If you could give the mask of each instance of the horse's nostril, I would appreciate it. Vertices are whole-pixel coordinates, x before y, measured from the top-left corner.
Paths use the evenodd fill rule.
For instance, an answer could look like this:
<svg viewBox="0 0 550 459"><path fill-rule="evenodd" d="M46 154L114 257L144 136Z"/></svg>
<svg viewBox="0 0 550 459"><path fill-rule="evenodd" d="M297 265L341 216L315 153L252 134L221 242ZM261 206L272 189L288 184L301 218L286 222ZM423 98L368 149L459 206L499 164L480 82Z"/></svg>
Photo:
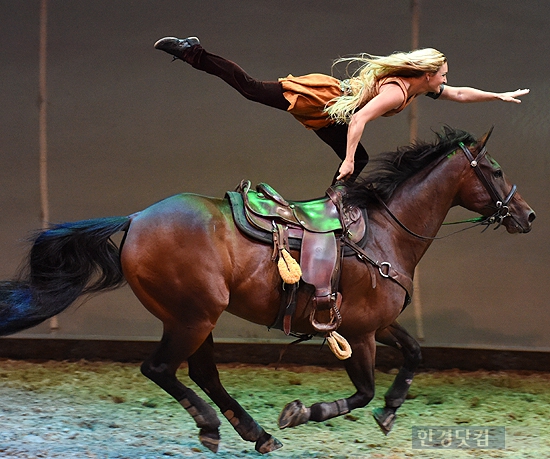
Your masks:
<svg viewBox="0 0 550 459"><path fill-rule="evenodd" d="M536 214L533 210L529 215L528 219L529 223L532 223L536 218Z"/></svg>

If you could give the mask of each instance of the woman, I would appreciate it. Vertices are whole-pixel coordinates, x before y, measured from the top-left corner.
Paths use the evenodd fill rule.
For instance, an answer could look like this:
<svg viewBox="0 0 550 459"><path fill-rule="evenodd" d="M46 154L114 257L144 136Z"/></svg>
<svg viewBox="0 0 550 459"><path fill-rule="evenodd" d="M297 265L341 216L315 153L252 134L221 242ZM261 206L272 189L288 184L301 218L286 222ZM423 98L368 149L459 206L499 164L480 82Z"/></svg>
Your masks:
<svg viewBox="0 0 550 459"><path fill-rule="evenodd" d="M529 93L528 89L502 93L488 92L468 87L451 87L446 84L448 67L445 56L437 50L430 48L417 50L406 53L394 53L385 57L365 55L337 60L336 62L360 63L360 67L350 79L341 81L329 75L312 74L299 77L289 76L272 82L255 80L234 63L204 50L196 37L184 38L166 37L157 41L154 46L188 63L196 68L221 78L248 99L289 112L307 128L312 130L335 151L342 161L334 180L355 180L368 162L368 154L359 141L367 123L381 116L392 116L400 112L419 95L427 95L435 99L449 100L459 102L478 102L496 100L520 103L519 97Z"/></svg>

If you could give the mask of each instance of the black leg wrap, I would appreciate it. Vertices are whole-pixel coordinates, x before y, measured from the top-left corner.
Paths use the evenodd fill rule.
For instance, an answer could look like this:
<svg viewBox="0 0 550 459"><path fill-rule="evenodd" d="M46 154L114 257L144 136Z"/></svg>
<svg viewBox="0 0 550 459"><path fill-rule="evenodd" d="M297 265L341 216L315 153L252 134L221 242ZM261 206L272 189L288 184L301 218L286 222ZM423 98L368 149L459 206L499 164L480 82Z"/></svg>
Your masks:
<svg viewBox="0 0 550 459"><path fill-rule="evenodd" d="M198 428L211 430L215 429L217 430L221 424L213 408L202 399L191 389L187 388L185 391L185 396L179 402L193 418L195 421Z"/></svg>
<svg viewBox="0 0 550 459"><path fill-rule="evenodd" d="M255 450L263 454L271 452L282 447L282 443L270 435L236 402L231 409L224 410L223 414L243 440L255 442Z"/></svg>
<svg viewBox="0 0 550 459"><path fill-rule="evenodd" d="M166 365L162 364L158 366L154 366L148 362L144 362L141 367L142 374L147 377L155 383L178 401L194 419L197 426L200 430L199 435L199 439L203 445L213 452L217 452L220 440L219 430L220 422L216 413L213 408L197 395L192 389L188 388L179 382L173 374L168 371Z"/></svg>
<svg viewBox="0 0 550 459"><path fill-rule="evenodd" d="M346 414L350 411L348 407L347 400L341 399L334 402L325 402L313 404L310 409L311 409L310 420L319 422L336 417L341 415Z"/></svg>
<svg viewBox="0 0 550 459"><path fill-rule="evenodd" d="M221 423L212 407L195 394L193 390L186 388L184 397L179 402L193 418L199 430L199 441L212 452L217 452L219 447L220 440L219 427Z"/></svg>
<svg viewBox="0 0 550 459"><path fill-rule="evenodd" d="M385 407L373 410L373 416L375 420L384 434L387 436L392 429L395 422L397 409L404 403L414 376L414 372L402 367L391 386L385 394Z"/></svg>
<svg viewBox="0 0 550 459"><path fill-rule="evenodd" d="M399 408L404 403L413 379L414 373L406 368L402 367L391 386L385 394L386 407Z"/></svg>
<svg viewBox="0 0 550 459"><path fill-rule="evenodd" d="M261 435L265 433L264 429L239 406L232 410L227 410L222 413L228 420L243 440L254 442L258 440Z"/></svg>

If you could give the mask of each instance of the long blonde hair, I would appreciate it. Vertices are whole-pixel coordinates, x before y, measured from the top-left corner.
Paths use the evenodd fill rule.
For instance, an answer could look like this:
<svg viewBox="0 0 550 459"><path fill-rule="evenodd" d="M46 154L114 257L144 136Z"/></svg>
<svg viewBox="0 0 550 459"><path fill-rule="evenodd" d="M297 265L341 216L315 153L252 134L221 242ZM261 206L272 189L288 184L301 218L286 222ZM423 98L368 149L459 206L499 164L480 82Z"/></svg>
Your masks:
<svg viewBox="0 0 550 459"><path fill-rule="evenodd" d="M337 123L347 123L354 112L375 95L376 83L382 78L390 76L407 77L419 77L426 73L435 73L446 61L445 55L433 48L425 48L407 52L396 52L386 56L375 56L367 54L363 54L351 57L337 59L333 64L333 66L343 62L347 63L346 70L348 71L350 65L360 64L360 67L344 83L347 87L342 96L337 97L329 102L325 108L328 115Z"/></svg>

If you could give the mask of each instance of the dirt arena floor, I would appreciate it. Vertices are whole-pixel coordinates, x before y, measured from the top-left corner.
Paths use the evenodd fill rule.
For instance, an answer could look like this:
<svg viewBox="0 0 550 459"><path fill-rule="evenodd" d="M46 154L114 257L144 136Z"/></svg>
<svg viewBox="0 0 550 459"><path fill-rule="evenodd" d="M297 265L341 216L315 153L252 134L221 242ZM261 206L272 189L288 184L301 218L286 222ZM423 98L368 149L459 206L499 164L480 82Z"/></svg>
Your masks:
<svg viewBox="0 0 550 459"><path fill-rule="evenodd" d="M222 365L219 370L225 386L263 427L283 443L283 448L265 457L254 451L253 444L243 441L223 418L221 430L222 440L218 454L211 453L200 445L193 420L177 403L139 373L139 365L101 362L37 362L0 360L0 458L126 458L130 459L175 458L215 459L267 457L290 459L329 458L345 459L382 458L390 459L413 458L431 459L444 458L550 458L550 374L527 372L470 372L452 371L419 373L414 382L409 399L401 409L394 430L386 438L371 417L371 409L383 405L383 395L394 375L377 372L377 396L368 408L355 410L348 415L322 423L311 423L291 429L278 430L277 417L286 403L298 398L308 405L318 401L331 401L351 394L354 390L344 371L317 367L274 367L242 365ZM467 449L419 449L411 447L413 426L503 426L506 430L505 449L481 449L472 445ZM180 376L184 383L198 390L187 378L186 368L181 368Z"/></svg>

